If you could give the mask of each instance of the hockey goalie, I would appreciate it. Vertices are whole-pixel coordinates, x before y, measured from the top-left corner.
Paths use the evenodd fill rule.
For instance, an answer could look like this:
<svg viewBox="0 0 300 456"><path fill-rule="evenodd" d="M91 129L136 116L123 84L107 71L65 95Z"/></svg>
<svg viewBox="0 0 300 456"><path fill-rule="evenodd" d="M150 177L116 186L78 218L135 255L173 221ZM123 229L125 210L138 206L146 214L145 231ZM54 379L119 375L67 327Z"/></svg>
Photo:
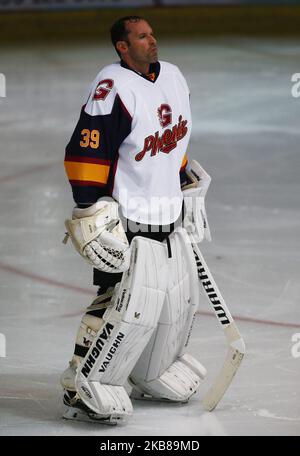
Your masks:
<svg viewBox="0 0 300 456"><path fill-rule="evenodd" d="M187 153L192 125L189 88L184 77L176 65L158 60L157 43L150 24L139 16L127 16L116 21L111 28L111 40L120 60L103 68L93 82L83 105L77 125L66 148L65 167L76 205L71 218L66 221L67 235L80 255L93 267L93 284L98 287L98 294L83 316L77 333L73 357L60 380L64 390L65 418L94 421L111 424L126 420L133 412L132 399L185 403L197 391L206 373L204 366L188 353L187 347L199 298L199 280L203 284L197 267L201 254L197 249L197 243L210 238L203 200L211 179L196 161L188 162ZM228 375L228 369L211 395L208 408L213 409L234 373L233 367ZM236 356L238 333L230 327L227 332L235 342L229 359L241 359Z"/></svg>
<svg viewBox="0 0 300 456"><path fill-rule="evenodd" d="M68 406L63 418L114 424L126 420L133 412L131 399L185 402L197 391L206 374L204 366L186 351L199 299L199 288L196 264L188 232L193 232L200 240L209 235L204 208L204 198L200 196L203 191L192 174L199 173L200 165L193 161L194 169L188 172L183 193L185 202L183 226L176 227L170 234L159 233L163 241L143 236L133 236L130 245L118 214L118 204L113 201L101 201L86 209L74 209L72 220L66 220L67 231L77 251L101 273L121 278L120 282L100 293L89 307L82 319L77 335L74 355L69 366L62 375L61 382L64 389L64 403Z"/></svg>

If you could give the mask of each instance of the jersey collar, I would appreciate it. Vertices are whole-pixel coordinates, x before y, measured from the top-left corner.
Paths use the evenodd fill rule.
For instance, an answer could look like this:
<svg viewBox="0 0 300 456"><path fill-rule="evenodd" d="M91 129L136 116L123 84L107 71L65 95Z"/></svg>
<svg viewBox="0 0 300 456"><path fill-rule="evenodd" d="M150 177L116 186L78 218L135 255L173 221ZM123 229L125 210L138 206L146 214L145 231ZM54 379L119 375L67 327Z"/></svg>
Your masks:
<svg viewBox="0 0 300 456"><path fill-rule="evenodd" d="M147 75L142 73L140 73L134 70L130 67L122 60L121 59L120 64L121 66L136 73L137 74L150 82L154 83L157 79L159 75L160 71L160 66L161 68L159 61L150 64L149 68L149 72Z"/></svg>

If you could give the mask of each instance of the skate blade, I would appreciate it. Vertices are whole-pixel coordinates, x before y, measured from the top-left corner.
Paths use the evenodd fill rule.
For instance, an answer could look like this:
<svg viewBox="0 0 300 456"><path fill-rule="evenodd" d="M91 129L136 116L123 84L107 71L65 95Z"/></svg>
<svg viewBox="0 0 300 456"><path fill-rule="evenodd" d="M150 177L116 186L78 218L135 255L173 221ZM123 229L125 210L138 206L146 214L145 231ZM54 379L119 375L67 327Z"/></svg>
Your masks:
<svg viewBox="0 0 300 456"><path fill-rule="evenodd" d="M122 417L113 417L111 416L107 417L103 417L96 414L91 413L89 414L75 407L70 407L64 412L63 417L63 419L76 421L94 423L107 425L111 426L115 426L123 421Z"/></svg>

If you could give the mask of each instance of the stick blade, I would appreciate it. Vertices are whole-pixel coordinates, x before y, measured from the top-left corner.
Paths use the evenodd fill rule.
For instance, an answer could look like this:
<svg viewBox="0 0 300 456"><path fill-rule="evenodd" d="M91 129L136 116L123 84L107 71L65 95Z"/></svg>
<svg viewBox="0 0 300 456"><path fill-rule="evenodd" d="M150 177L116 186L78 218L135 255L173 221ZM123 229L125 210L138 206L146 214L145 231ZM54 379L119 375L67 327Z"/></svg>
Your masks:
<svg viewBox="0 0 300 456"><path fill-rule="evenodd" d="M203 405L205 410L210 411L214 410L214 409L220 401L230 385L243 359L245 353L242 352L233 347L229 347L226 357L225 361L219 373L210 389L205 396L203 400Z"/></svg>

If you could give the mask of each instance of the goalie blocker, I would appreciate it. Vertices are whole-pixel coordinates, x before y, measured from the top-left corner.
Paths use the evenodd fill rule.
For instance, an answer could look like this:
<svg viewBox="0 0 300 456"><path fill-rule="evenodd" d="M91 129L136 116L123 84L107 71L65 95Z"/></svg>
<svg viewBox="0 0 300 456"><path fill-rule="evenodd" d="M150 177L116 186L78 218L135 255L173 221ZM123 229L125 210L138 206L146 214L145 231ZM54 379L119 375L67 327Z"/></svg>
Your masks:
<svg viewBox="0 0 300 456"><path fill-rule="evenodd" d="M66 243L69 237L70 237L75 248L84 259L95 268L105 272L116 273L124 272L128 269L130 260L130 250L129 245L118 211L118 202L102 200L89 207L84 209L78 208L74 208L72 218L65 221L67 232L63 242Z"/></svg>
<svg viewBox="0 0 300 456"><path fill-rule="evenodd" d="M185 353L198 300L197 271L192 249L185 230L179 227L170 237L170 249L163 243L136 236L131 243L132 252L130 266L123 276L120 286L103 316L103 323L82 363L78 368L75 379L75 385L78 396L94 418L115 422L126 419L132 412L132 406L129 396L181 402L187 401L197 390L206 373L205 368L191 356ZM69 410L65 417L72 417Z"/></svg>

